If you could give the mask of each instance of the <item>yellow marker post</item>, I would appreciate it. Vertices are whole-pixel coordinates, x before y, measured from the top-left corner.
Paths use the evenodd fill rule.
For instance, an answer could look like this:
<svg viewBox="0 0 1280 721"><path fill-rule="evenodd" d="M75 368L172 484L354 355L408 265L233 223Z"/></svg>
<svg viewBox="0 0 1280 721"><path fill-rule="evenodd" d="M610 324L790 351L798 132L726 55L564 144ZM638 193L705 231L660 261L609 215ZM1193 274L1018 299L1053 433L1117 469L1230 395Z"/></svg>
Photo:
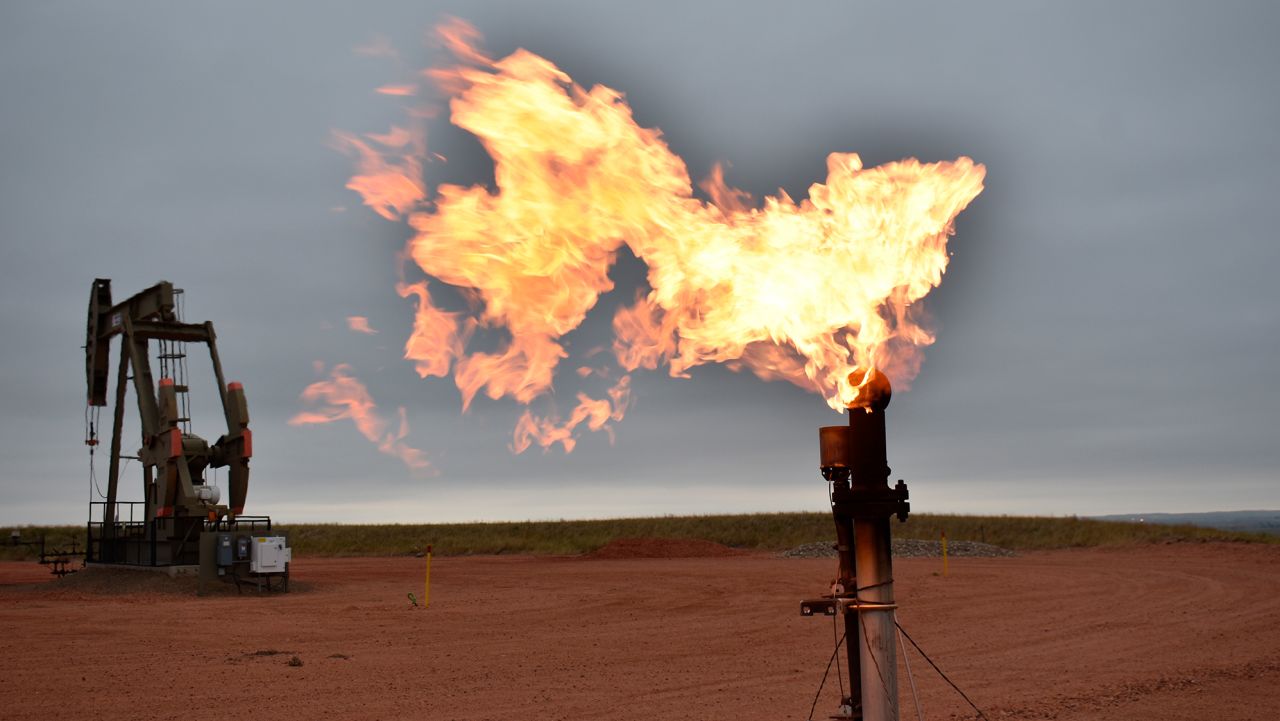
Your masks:
<svg viewBox="0 0 1280 721"><path fill-rule="evenodd" d="M428 544L426 552L426 566L424 588L424 595L423 604L424 608L429 607L430 575L432 555L432 546Z"/></svg>
<svg viewBox="0 0 1280 721"><path fill-rule="evenodd" d="M948 561L947 540L945 530L941 531L941 546L943 565L942 575L946 576L948 572Z"/></svg>

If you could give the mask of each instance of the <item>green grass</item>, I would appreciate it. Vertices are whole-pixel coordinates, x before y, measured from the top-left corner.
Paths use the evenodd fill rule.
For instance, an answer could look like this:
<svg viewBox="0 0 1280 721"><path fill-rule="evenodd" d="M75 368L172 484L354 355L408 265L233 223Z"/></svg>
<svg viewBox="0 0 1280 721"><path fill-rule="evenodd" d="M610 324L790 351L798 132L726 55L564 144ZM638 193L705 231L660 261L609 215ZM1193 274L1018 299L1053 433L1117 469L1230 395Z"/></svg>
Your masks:
<svg viewBox="0 0 1280 721"><path fill-rule="evenodd" d="M77 544L78 549L83 550L85 545L86 529L82 524L75 526L36 526L0 527L0 560L36 560L39 556L39 546L11 545L11 533L16 529L21 535L21 541L25 542L34 541L38 543L41 536L45 537L47 549L61 548L70 549L73 541Z"/></svg>
<svg viewBox="0 0 1280 721"><path fill-rule="evenodd" d="M646 537L708 540L739 548L779 551L805 543L835 538L832 520L827 513L777 513L767 514L688 516L597 520L438 524L385 524L373 525L291 524L277 526L288 531L291 545L299 556L343 556L402 555L422 552L431 543L437 555L500 554L576 554L592 551L617 538ZM915 514L905 523L892 522L894 537L936 539L944 529L949 539L981 541L1016 550L1031 550L1169 542L1227 541L1237 542L1280 543L1280 536L1218 530L1187 525L1175 526L1089 520L1071 517L982 516ZM23 538L32 539L46 533L50 544L69 544L72 537L83 540L83 526L21 527ZM0 559L33 559L35 549L6 545L12 528L0 528L0 555Z"/></svg>

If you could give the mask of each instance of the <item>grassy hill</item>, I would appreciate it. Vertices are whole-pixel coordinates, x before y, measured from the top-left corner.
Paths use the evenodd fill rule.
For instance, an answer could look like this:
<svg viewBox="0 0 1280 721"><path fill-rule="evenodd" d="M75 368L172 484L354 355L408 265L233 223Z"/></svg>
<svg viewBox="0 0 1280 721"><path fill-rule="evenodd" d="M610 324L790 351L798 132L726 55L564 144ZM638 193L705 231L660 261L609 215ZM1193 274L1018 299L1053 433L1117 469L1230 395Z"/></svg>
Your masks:
<svg viewBox="0 0 1280 721"><path fill-rule="evenodd" d="M592 551L617 538L651 537L704 539L739 548L778 551L811 542L834 539L833 523L828 513L773 513L767 514L688 516L596 520L437 524L385 524L379 525L283 524L278 527L288 531L295 553L300 556L402 555L422 552L429 543L439 555L496 554L576 554ZM1280 544L1280 537L1256 533L1225 531L1197 526L1107 521L1072 517L1040 517L915 514L905 523L892 523L895 538L937 539L944 529L949 539L980 541L1016 550L1032 550L1163 542L1227 541ZM50 544L69 544L73 537L83 542L84 529L80 526L20 527L24 539L32 540L45 533ZM7 545L12 526L0 531L0 559L35 559L34 549Z"/></svg>
<svg viewBox="0 0 1280 721"><path fill-rule="evenodd" d="M1249 510L1243 511L1130 514L1100 516L1094 517L1100 520L1164 524L1186 524L1213 528L1229 531L1240 531L1264 533L1280 535L1280 510Z"/></svg>

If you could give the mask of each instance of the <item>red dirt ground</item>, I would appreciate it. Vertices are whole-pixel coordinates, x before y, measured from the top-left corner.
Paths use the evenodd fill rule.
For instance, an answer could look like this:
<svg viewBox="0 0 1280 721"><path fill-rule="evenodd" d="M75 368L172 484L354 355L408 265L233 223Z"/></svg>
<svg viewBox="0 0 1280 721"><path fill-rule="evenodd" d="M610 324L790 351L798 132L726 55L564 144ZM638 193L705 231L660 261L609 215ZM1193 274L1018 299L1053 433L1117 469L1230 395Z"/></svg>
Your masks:
<svg viewBox="0 0 1280 721"><path fill-rule="evenodd" d="M296 592L285 596L189 596L180 582L83 575L56 582L37 564L0 563L0 717L6 719L342 719L805 719L833 642L830 620L798 616L798 600L823 592L834 561L735 555L697 558L576 558L482 557L434 559L430 609L410 609L405 592L421 592L423 558L299 559L295 566ZM954 559L945 578L936 559L902 559L895 564L901 623L992 719L1132 720L1273 719L1280 717L1280 546L1176 544L1027 554L1016 558ZM916 657L911 658L926 719L972 718L972 711ZM824 719L836 701L834 670L814 717ZM903 676L903 720L917 717Z"/></svg>

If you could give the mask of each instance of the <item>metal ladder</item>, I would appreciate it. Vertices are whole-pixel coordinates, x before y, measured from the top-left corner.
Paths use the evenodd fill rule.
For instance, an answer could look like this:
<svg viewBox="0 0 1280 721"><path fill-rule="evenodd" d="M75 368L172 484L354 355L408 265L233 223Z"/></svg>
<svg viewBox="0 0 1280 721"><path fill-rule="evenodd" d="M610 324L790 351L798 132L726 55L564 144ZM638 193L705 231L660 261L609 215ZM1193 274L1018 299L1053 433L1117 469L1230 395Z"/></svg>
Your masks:
<svg viewBox="0 0 1280 721"><path fill-rule="evenodd" d="M186 342L159 339L159 358L160 363L161 377L172 378L179 408L179 416L177 420L183 433L192 434L189 389L187 382L187 363ZM175 315L178 322L183 322L184 290L175 288Z"/></svg>

